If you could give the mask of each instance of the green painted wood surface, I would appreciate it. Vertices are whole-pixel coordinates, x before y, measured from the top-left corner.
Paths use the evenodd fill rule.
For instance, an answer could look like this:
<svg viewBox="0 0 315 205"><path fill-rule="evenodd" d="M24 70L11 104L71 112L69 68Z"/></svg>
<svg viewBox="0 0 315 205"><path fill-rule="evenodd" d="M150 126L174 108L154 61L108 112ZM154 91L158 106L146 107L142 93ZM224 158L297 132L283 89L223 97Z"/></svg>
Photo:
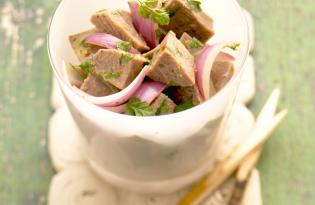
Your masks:
<svg viewBox="0 0 315 205"><path fill-rule="evenodd" d="M263 197L266 205L311 205L315 204L315 104L315 60L314 56L315 40L315 0L305 0L301 1L293 0L243 0L242 4L253 13L256 23L256 46L254 55L256 59L258 80L258 93L255 101L252 106L254 110L258 110L270 92L275 86L279 86L282 90L283 96L281 102L281 107L290 109L288 118L281 128L275 133L272 139L268 142L259 165L262 177Z"/></svg>
<svg viewBox="0 0 315 205"><path fill-rule="evenodd" d="M46 204L46 198L49 182L53 173L46 150L47 124L51 111L49 104L49 100L51 81L51 72L47 55L45 41L48 22L48 17L57 3L56 1L28 0L13 0L8 1L0 0L0 6L1 10L0 19L0 24L9 30L5 30L1 27L0 34L0 205L27 205ZM36 10L38 14L44 13L43 16L36 15ZM40 46L42 39L45 43Z"/></svg>
<svg viewBox="0 0 315 205"><path fill-rule="evenodd" d="M280 105L289 109L290 113L288 118L281 128L275 133L273 138L268 142L259 165L262 177L263 197L266 205L315 205L315 67L315 59L314 55L315 43L315 1L311 0L298 1L294 0L241 0L242 5L252 13L256 22L256 46L254 54L257 64L258 86L258 93L256 99L251 106L255 111L259 110L266 98L274 87L279 86L284 94ZM4 16L3 8L13 7L11 28L13 32L9 33L0 28L0 175L0 204L11 205L25 205L46 204L46 195L51 177L53 173L46 150L47 122L52 112L49 105L49 99L51 80L51 73L45 45L40 43L46 37L48 19L58 2L54 0L0 0L0 25L2 25ZM13 38L17 27L19 39Z"/></svg>

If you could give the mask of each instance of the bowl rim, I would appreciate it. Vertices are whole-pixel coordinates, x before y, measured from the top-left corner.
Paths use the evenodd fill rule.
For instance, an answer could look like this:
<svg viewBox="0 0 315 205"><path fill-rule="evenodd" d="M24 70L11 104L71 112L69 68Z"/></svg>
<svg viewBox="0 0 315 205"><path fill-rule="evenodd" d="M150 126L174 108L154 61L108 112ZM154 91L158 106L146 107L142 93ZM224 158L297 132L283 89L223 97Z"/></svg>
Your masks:
<svg viewBox="0 0 315 205"><path fill-rule="evenodd" d="M245 68L244 65L249 54L250 44L249 28L249 24L243 10L237 0L230 0L234 5L237 9L243 25L242 26L244 35L243 36L243 41L247 43L243 46L241 46L240 55L242 58L239 64L239 70L227 84L215 95L201 104L187 110L181 112L158 116L132 116L124 114L116 113L102 108L92 103L85 99L76 92L73 89L67 82L65 82L64 78L61 73L57 68L54 57L53 57L51 49L51 33L52 27L55 21L55 19L64 2L69 0L61 0L56 8L53 13L51 20L49 24L47 36L47 47L49 60L54 74L58 81L63 87L68 89L71 93L77 96L85 103L92 106L96 110L105 114L123 118L127 120L129 119L134 120L141 120L145 119L146 120L163 119L181 117L186 117L191 113L200 108L206 106L210 106L221 96L232 86L236 83L235 81L240 78Z"/></svg>

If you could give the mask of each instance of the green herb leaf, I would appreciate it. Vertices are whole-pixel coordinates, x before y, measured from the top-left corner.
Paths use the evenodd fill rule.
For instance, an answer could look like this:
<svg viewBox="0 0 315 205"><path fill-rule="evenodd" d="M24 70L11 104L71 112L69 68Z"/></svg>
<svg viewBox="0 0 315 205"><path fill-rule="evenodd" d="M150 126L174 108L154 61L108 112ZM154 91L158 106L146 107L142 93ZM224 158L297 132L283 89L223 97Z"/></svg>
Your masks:
<svg viewBox="0 0 315 205"><path fill-rule="evenodd" d="M92 72L93 68L93 66L91 60L88 60L86 61L80 65L81 68L85 73L90 74Z"/></svg>
<svg viewBox="0 0 315 205"><path fill-rule="evenodd" d="M95 13L100 13L106 11L108 9L102 9L100 10L99 10Z"/></svg>
<svg viewBox="0 0 315 205"><path fill-rule="evenodd" d="M191 108L195 106L193 105L192 101L187 101L187 102L180 104L176 106L174 111L177 113L178 112L180 112Z"/></svg>
<svg viewBox="0 0 315 205"><path fill-rule="evenodd" d="M196 11L200 11L198 12L202 11L201 5L201 1L199 0L187 0L188 5L191 10Z"/></svg>
<svg viewBox="0 0 315 205"><path fill-rule="evenodd" d="M167 102L165 99L157 110L156 113L156 115L161 115L169 113L169 110L167 106Z"/></svg>
<svg viewBox="0 0 315 205"><path fill-rule="evenodd" d="M178 85L179 84L173 81L172 80L169 84L168 82L168 87L177 87Z"/></svg>
<svg viewBox="0 0 315 205"><path fill-rule="evenodd" d="M122 65L122 64L130 61L134 59L134 56L130 54L126 53L123 53L120 58L119 61L120 65Z"/></svg>
<svg viewBox="0 0 315 205"><path fill-rule="evenodd" d="M142 17L146 18L150 18L152 21L161 25L168 25L170 22L170 18L169 14L164 10L166 9L156 7L155 9L154 6L156 6L158 2L157 0L138 0L139 6L139 13Z"/></svg>
<svg viewBox="0 0 315 205"><path fill-rule="evenodd" d="M83 63L79 65L72 65L71 63L71 67L76 71L77 71L80 76L84 79L91 73L92 73L93 69L92 61L88 60Z"/></svg>
<svg viewBox="0 0 315 205"><path fill-rule="evenodd" d="M104 71L98 74L102 77L102 78L105 82L106 81L113 78L119 78L121 74L120 72L114 71Z"/></svg>
<svg viewBox="0 0 315 205"><path fill-rule="evenodd" d="M198 48L196 49L201 48L204 46L197 38L193 37L191 41L191 47L194 48Z"/></svg>
<svg viewBox="0 0 315 205"><path fill-rule="evenodd" d="M158 4L158 0L142 0L142 2L145 2L147 6L148 6L152 7L157 5Z"/></svg>
<svg viewBox="0 0 315 205"><path fill-rule="evenodd" d="M231 49L235 51L240 47L240 42L237 42L233 43L227 46L226 47Z"/></svg>
<svg viewBox="0 0 315 205"><path fill-rule="evenodd" d="M149 9L147 6L140 6L139 9L139 13L142 17L147 18L149 18L151 13L150 7Z"/></svg>
<svg viewBox="0 0 315 205"><path fill-rule="evenodd" d="M130 51L131 47L132 49L132 44L130 42L124 41L120 41L117 45L117 49L119 50L126 51Z"/></svg>
<svg viewBox="0 0 315 205"><path fill-rule="evenodd" d="M156 8L158 9L154 9L154 13L151 16L151 20L154 22L158 23L160 25L168 25L170 23L170 19L169 15L165 10L161 8Z"/></svg>
<svg viewBox="0 0 315 205"><path fill-rule="evenodd" d="M89 44L87 43L86 42L84 37L81 37L76 39L76 44L80 46L81 47L88 49L90 49L91 48Z"/></svg>
<svg viewBox="0 0 315 205"><path fill-rule="evenodd" d="M149 65L151 64L151 60L147 58L145 59L148 60L144 62L144 66Z"/></svg>
<svg viewBox="0 0 315 205"><path fill-rule="evenodd" d="M165 31L159 28L155 30L156 36L158 41L160 41L160 39L162 36L167 34Z"/></svg>
<svg viewBox="0 0 315 205"><path fill-rule="evenodd" d="M175 56L181 56L182 58L183 54L179 49L178 47L174 46L173 48L169 47L167 47L167 50L171 52L171 54L173 54Z"/></svg>
<svg viewBox="0 0 315 205"><path fill-rule="evenodd" d="M127 114L135 116L153 116L154 114L154 112L151 106L146 102L144 102L137 98L131 98L126 105L125 109Z"/></svg>

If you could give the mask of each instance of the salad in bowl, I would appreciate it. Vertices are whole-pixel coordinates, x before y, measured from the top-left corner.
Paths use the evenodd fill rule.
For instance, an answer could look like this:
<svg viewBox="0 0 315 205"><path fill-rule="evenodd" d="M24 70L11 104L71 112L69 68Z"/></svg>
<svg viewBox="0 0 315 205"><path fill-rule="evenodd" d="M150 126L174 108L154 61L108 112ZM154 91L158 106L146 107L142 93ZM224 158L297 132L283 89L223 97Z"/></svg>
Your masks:
<svg viewBox="0 0 315 205"><path fill-rule="evenodd" d="M52 67L73 118L88 142L86 158L93 171L103 179L122 188L144 193L169 193L189 185L211 170L220 141L220 134L224 129L226 120L237 91L249 45L247 24L242 11L236 0L169 0L165 1L149 0L89 0L62 0L51 21L48 38L48 49Z"/></svg>
<svg viewBox="0 0 315 205"><path fill-rule="evenodd" d="M182 111L198 105L211 98L227 84L235 73L233 51L239 47L239 42L224 42L209 44L205 43L215 34L212 18L202 11L201 1L195 0L133 0L128 2L130 9L126 10L121 9L113 10L102 9L92 14L90 20L94 26L79 33L70 36L69 40L80 64L71 63L68 69L69 79L76 92L92 103L105 109L118 113L137 116L152 116L169 114Z"/></svg>

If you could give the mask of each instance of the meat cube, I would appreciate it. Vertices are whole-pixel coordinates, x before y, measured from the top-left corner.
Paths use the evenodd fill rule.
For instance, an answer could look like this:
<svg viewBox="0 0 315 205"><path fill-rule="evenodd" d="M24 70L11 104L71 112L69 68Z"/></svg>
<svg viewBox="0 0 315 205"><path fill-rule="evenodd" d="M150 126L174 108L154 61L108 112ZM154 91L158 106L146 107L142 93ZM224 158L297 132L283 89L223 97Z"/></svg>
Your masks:
<svg viewBox="0 0 315 205"><path fill-rule="evenodd" d="M80 89L91 95L98 97L110 95L115 93L119 92L119 89L118 89L109 83L102 80L102 78L95 73L91 73L84 81Z"/></svg>
<svg viewBox="0 0 315 205"><path fill-rule="evenodd" d="M95 25L97 29L105 33L107 33L117 37L118 38L122 39L122 40L130 42L133 46L135 48L140 51L148 50L149 48L146 44L142 37L138 34L133 25L132 20L130 15L127 11L121 10L113 11L103 10L94 14L91 18L91 22Z"/></svg>
<svg viewBox="0 0 315 205"><path fill-rule="evenodd" d="M153 109L154 113L156 113L156 115L162 115L174 113L174 108L175 110L176 105L172 100L162 93L152 102L151 106Z"/></svg>
<svg viewBox="0 0 315 205"><path fill-rule="evenodd" d="M190 1L184 0L169 0L164 4L164 9L169 13L171 18L169 24L161 27L166 31L170 31L170 30L174 31L179 38L185 32L191 36L195 37L204 43L210 39L214 34L213 25L213 21L211 17L210 17L200 10L192 8L191 7Z"/></svg>
<svg viewBox="0 0 315 205"><path fill-rule="evenodd" d="M161 82L168 84L175 84L178 86L191 86L195 84L194 62L194 58L180 41L178 40L173 32L169 32L169 33L162 42L160 46L160 50L154 55L148 75L150 78L156 81Z"/></svg>
<svg viewBox="0 0 315 205"><path fill-rule="evenodd" d="M221 90L229 81L233 76L234 72L234 66L232 62L220 61L218 61L214 63L211 74L211 78L213 82L214 86L217 91Z"/></svg>
<svg viewBox="0 0 315 205"><path fill-rule="evenodd" d="M193 56L195 56L203 49L204 45L196 38L192 38L190 35L185 32L181 37L180 40L183 44Z"/></svg>
<svg viewBox="0 0 315 205"><path fill-rule="evenodd" d="M95 72L99 75L106 81L110 83L119 89L123 89L129 85L139 73L142 69L147 62L148 64L148 60L140 55L136 55L128 53L123 51L112 49L100 49L92 58L92 62Z"/></svg>
<svg viewBox="0 0 315 205"><path fill-rule="evenodd" d="M203 101L203 99L196 85L192 86L186 87L178 87L175 94L177 101L177 103L181 104L182 103L186 102L191 101L195 106L201 104Z"/></svg>
<svg viewBox="0 0 315 205"><path fill-rule="evenodd" d="M152 59L155 54L160 50L160 45L158 45L158 46L151 50L143 54L143 55L145 58Z"/></svg>
<svg viewBox="0 0 315 205"><path fill-rule="evenodd" d="M78 88L80 88L83 83L84 80L80 74L74 69L73 68L70 64L69 67L68 65L66 70L68 78L68 79L71 85L76 86Z"/></svg>
<svg viewBox="0 0 315 205"><path fill-rule="evenodd" d="M96 53L99 48L100 50L100 47L86 44L84 40L87 36L98 32L97 31L96 29L91 29L84 32L73 35L72 34L69 38L71 45L75 52L80 62L83 62L91 57L92 54Z"/></svg>

